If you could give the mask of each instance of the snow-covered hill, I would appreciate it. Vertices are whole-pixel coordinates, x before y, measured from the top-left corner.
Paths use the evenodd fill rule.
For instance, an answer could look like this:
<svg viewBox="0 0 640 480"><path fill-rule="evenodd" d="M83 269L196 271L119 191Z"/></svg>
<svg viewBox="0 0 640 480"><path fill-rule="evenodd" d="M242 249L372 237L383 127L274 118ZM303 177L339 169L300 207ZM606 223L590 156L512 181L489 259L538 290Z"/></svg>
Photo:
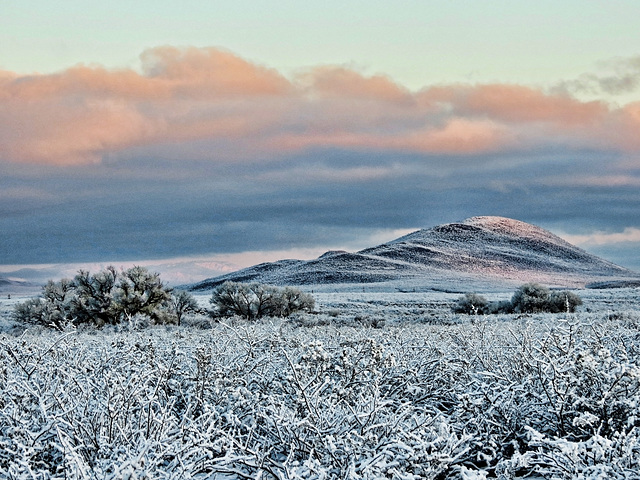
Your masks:
<svg viewBox="0 0 640 480"><path fill-rule="evenodd" d="M0 277L0 293L4 294L21 293L26 293L33 292L40 289L40 286L33 283L28 282L19 280L15 280L3 277Z"/></svg>
<svg viewBox="0 0 640 480"><path fill-rule="evenodd" d="M312 285L316 288L348 289L363 285L376 289L442 290L456 292L495 290L534 281L552 286L577 288L601 282L617 282L622 285L640 281L640 274L629 270L590 254L544 229L521 221L500 217L483 216L470 218L461 222L441 225L430 229L420 230L387 243L353 253L338 251L328 252L311 261L287 260L262 264L195 284L191 288L199 291L214 288L225 281L253 281L278 285Z"/></svg>

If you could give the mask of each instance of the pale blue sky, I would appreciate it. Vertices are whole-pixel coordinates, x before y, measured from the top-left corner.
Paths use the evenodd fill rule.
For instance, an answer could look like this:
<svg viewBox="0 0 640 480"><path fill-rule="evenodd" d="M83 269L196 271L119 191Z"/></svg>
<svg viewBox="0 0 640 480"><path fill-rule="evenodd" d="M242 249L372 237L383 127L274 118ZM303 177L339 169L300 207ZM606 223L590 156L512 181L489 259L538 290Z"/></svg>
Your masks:
<svg viewBox="0 0 640 480"><path fill-rule="evenodd" d="M636 1L588 1L582 0L544 1L483 0L415 1L328 0L323 2L239 0L233 1L204 1L127 0L99 1L1 0L0 5L0 68L21 73L55 71L79 63L96 63L111 67L136 67L138 54L147 48L165 44L224 47L251 61L261 63L285 73L320 64L349 64L369 73L383 72L413 90L429 84L473 81L548 84L593 70L598 61L635 55L640 44L640 3Z"/></svg>

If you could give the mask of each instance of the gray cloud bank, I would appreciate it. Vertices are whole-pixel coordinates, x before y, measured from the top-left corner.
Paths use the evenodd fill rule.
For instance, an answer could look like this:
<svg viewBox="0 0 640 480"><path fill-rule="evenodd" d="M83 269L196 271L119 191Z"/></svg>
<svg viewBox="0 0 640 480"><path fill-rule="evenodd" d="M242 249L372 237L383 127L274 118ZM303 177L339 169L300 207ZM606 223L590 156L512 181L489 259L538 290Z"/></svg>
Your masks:
<svg viewBox="0 0 640 480"><path fill-rule="evenodd" d="M363 248L381 230L424 228L477 215L499 215L519 219L574 236L590 250L626 267L640 269L636 255L638 239L612 236L607 242L606 232L620 232L640 225L640 171L617 156L596 152L555 151L469 156L433 156L401 153L359 152L330 149L314 151L284 158L268 158L253 162L233 163L139 158L78 167L53 167L3 164L0 212L0 264L39 264L146 260L179 257L233 254L249 251L282 251L306 248ZM599 242L589 244L589 233L604 232Z"/></svg>

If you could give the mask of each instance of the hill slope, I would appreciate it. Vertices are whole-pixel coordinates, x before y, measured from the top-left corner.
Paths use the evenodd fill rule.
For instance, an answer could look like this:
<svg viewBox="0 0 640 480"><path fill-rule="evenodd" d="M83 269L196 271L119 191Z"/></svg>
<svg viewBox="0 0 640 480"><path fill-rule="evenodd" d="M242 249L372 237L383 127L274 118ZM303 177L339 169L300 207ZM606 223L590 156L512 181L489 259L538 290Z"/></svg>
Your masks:
<svg viewBox="0 0 640 480"><path fill-rule="evenodd" d="M461 222L441 225L430 229L420 230L387 243L352 253L340 251L328 252L316 259L308 261L287 260L259 265L201 282L192 286L192 290L204 290L214 288L225 281L252 281L280 285L345 285L374 284L380 289L433 289L451 291L463 291L507 288L534 280L552 286L579 287L598 282L618 282L639 281L640 274L636 273L590 254L542 228L519 221L501 217L473 217Z"/></svg>
<svg viewBox="0 0 640 480"><path fill-rule="evenodd" d="M4 294L19 293L30 293L28 292L39 290L40 286L29 282L23 281L14 280L2 277L0 277L0 293Z"/></svg>

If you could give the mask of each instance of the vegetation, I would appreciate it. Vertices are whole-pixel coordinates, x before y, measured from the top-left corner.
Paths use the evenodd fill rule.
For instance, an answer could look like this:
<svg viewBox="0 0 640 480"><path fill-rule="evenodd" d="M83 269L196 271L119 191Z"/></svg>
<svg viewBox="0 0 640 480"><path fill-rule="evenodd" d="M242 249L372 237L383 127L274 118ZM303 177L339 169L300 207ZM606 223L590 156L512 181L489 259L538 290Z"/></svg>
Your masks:
<svg viewBox="0 0 640 480"><path fill-rule="evenodd" d="M181 290L177 290L172 292L171 304L177 320L177 325L181 325L182 319L185 314L192 313L199 313L201 310L195 298L188 292Z"/></svg>
<svg viewBox="0 0 640 480"><path fill-rule="evenodd" d="M470 293L458 301L471 312L532 311L531 315L505 315L498 320L450 314L448 296L425 298L423 293L367 294L317 293L326 314L307 313L314 299L299 291L254 284L227 284L210 298L248 299L241 319L233 308L226 311L233 321L201 323L206 330L191 325L152 327L143 331L119 328L69 329L85 311L100 312L104 320L88 322L97 326L118 314L121 322L132 316L177 318L197 310L197 302L188 292L168 291L169 301L159 301L157 276L141 270L120 273L110 268L93 276L81 271L75 279L47 283L40 297L17 304L14 311L38 312L63 332L41 335L36 327L15 336L5 333L0 336L0 468L7 478L86 478L110 480L141 478L238 478L334 480L384 478L429 479L538 478L559 479L637 478L640 467L640 317L637 310L639 293L631 290L613 297L601 291L587 295L591 309L594 296L607 308L568 316L539 312L540 305L556 304L551 311L569 312L572 296L525 284L503 305ZM258 321L259 315L285 316L298 310L297 319ZM626 301L627 310L610 310Z"/></svg>
<svg viewBox="0 0 640 480"><path fill-rule="evenodd" d="M9 478L172 479L176 478L351 479L392 478L432 479L533 478L563 479L636 478L640 467L640 380L637 313L611 319L608 313L579 319L538 314L535 321L513 318L498 322L477 320L447 326L412 322L373 330L370 326L297 328L293 321L250 322L243 320L210 324L207 330L173 326L135 332L104 328L100 335L71 330L55 335L26 334L0 337L0 470Z"/></svg>
<svg viewBox="0 0 640 480"><path fill-rule="evenodd" d="M226 282L213 292L210 302L216 309L215 313L222 316L240 316L250 321L266 316L287 317L295 312L303 310L313 310L315 302L312 296L296 288L291 287L279 288L272 286L256 283L251 284L232 282Z"/></svg>
<svg viewBox="0 0 640 480"><path fill-rule="evenodd" d="M453 308L454 313L472 314L475 315L488 313L488 307L489 303L485 297L474 293L467 293L457 301Z"/></svg>
<svg viewBox="0 0 640 480"><path fill-rule="evenodd" d="M173 296L170 288L165 286L157 273L152 273L142 267L136 266L121 272L110 266L94 274L81 269L73 279L64 279L57 282L49 281L44 287L41 295L16 305L13 314L14 319L21 323L36 324L63 330L67 324L75 325L90 324L100 327L106 325L114 325L126 320L130 321L137 317L143 317L154 323L165 323L180 322L184 314L197 311L197 304L192 296L186 292L178 292Z"/></svg>
<svg viewBox="0 0 640 480"><path fill-rule="evenodd" d="M469 293L459 298L452 308L455 313L471 314L475 315L491 313L558 313L565 312L572 313L583 303L581 298L575 293L568 291L551 291L548 287L535 283L527 283L518 288L512 297L510 302L488 302L486 298L480 295Z"/></svg>

